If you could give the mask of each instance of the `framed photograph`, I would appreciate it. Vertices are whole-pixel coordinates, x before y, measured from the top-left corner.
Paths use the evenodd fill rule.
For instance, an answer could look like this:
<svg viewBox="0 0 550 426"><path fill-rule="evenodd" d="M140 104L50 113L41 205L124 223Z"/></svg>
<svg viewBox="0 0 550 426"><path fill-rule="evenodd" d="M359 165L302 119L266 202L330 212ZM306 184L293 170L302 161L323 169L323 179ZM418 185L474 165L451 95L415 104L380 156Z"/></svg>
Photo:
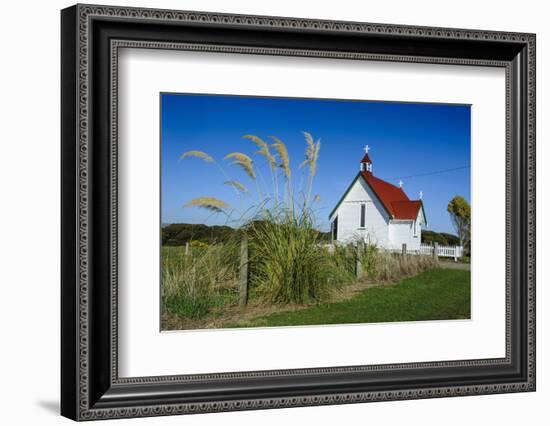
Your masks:
<svg viewBox="0 0 550 426"><path fill-rule="evenodd" d="M535 35L502 32L84 5L77 5L61 11L62 89L62 342L61 413L69 419L84 420L535 391Z"/></svg>

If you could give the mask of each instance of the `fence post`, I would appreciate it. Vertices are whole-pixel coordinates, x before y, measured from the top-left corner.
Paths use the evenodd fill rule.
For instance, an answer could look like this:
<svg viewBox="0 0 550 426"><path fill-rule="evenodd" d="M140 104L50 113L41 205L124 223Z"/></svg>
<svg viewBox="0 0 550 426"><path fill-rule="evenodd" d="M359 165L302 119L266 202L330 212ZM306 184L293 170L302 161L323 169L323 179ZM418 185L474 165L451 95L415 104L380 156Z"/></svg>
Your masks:
<svg viewBox="0 0 550 426"><path fill-rule="evenodd" d="M187 256L188 256L189 252L189 243L188 240L185 244L184 255Z"/></svg>
<svg viewBox="0 0 550 426"><path fill-rule="evenodd" d="M457 262L458 255L457 254L458 250L458 246L455 246L454 249L454 262Z"/></svg>
<svg viewBox="0 0 550 426"><path fill-rule="evenodd" d="M402 245L402 255L404 258L407 254L407 245L408 244L404 243Z"/></svg>
<svg viewBox="0 0 550 426"><path fill-rule="evenodd" d="M435 242L434 241L433 251L433 255L434 259L438 259L438 253L439 243Z"/></svg>
<svg viewBox="0 0 550 426"><path fill-rule="evenodd" d="M361 258L363 253L363 244L364 244L362 240L358 240L357 242L356 257L356 278L358 279L362 278L363 274L363 266L361 262Z"/></svg>
<svg viewBox="0 0 550 426"><path fill-rule="evenodd" d="M248 236L244 235L241 241L240 254L239 282L239 296L240 294L239 303L242 307L247 304L248 294L248 250L247 237Z"/></svg>

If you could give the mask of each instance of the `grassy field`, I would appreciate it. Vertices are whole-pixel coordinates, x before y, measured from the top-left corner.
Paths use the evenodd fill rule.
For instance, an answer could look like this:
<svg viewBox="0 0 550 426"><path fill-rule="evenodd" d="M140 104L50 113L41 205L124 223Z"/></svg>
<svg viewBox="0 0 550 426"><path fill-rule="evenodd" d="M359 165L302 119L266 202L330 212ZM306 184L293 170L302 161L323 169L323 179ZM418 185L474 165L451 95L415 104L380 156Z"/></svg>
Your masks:
<svg viewBox="0 0 550 426"><path fill-rule="evenodd" d="M427 256L402 256L372 249L367 250L360 256L367 272L361 279L356 279L354 273L356 250L352 247L340 247L333 254L318 248L317 257L310 259L311 270L295 269L295 261L281 267L284 261L278 261L289 251L283 251L277 256L267 249L257 248L252 244L252 253L256 253L249 266L249 278L248 305L239 305L238 275L239 271L239 245L230 242L210 245L196 242L191 244L186 255L184 247L162 247L162 330L218 328L365 323L470 318L470 272L466 270L449 269ZM304 278L324 284L316 287L309 284ZM302 265L303 256L290 256L302 260L297 264ZM302 294L316 297L298 297ZM303 292L294 294L295 288ZM311 252L303 248L302 252Z"/></svg>
<svg viewBox="0 0 550 426"><path fill-rule="evenodd" d="M389 322L458 319L470 319L470 271L443 269L434 269L404 280L394 285L371 288L367 289L351 299L339 302L319 305L314 307L284 313L277 313L231 324L229 327L254 327L332 324Z"/></svg>

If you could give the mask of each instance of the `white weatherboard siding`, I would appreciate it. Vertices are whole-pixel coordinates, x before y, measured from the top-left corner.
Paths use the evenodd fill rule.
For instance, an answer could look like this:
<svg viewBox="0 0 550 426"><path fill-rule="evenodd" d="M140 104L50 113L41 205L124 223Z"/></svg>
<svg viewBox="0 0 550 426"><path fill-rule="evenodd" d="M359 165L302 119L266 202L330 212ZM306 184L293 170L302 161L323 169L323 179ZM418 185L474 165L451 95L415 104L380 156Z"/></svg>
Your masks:
<svg viewBox="0 0 550 426"><path fill-rule="evenodd" d="M403 244L407 244L407 250L420 250L420 232L418 233L418 237L414 237L413 231L414 221L400 221L398 220L390 222L389 226L390 244L390 248L401 249Z"/></svg>
<svg viewBox="0 0 550 426"><path fill-rule="evenodd" d="M338 215L337 241L350 242L363 238L385 248L389 243L388 223L389 225L389 216L377 197L363 179L359 178L354 183L342 202L338 207L331 217L331 222ZM366 205L365 229L360 227L361 203Z"/></svg>
<svg viewBox="0 0 550 426"><path fill-rule="evenodd" d="M423 225L425 225L425 219L421 208L420 207L416 221L407 221L391 220L389 226L389 232L390 248L401 249L403 244L407 244L407 250L420 250L421 240L421 230ZM415 237L414 226L417 226L417 235Z"/></svg>

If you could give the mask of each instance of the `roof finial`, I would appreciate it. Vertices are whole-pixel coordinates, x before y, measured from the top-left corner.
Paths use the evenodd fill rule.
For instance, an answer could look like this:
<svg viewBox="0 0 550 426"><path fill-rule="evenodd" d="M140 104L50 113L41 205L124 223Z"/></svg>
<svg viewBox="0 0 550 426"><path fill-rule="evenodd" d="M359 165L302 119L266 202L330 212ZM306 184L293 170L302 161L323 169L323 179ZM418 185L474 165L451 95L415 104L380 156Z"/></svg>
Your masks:
<svg viewBox="0 0 550 426"><path fill-rule="evenodd" d="M403 186L403 181L400 179L398 183L399 187L402 188Z"/></svg>
<svg viewBox="0 0 550 426"><path fill-rule="evenodd" d="M365 153L368 154L368 153L370 149L369 145L366 145L364 148Z"/></svg>
<svg viewBox="0 0 550 426"><path fill-rule="evenodd" d="M422 200L423 196L423 191L420 191L419 194L419 199Z"/></svg>

